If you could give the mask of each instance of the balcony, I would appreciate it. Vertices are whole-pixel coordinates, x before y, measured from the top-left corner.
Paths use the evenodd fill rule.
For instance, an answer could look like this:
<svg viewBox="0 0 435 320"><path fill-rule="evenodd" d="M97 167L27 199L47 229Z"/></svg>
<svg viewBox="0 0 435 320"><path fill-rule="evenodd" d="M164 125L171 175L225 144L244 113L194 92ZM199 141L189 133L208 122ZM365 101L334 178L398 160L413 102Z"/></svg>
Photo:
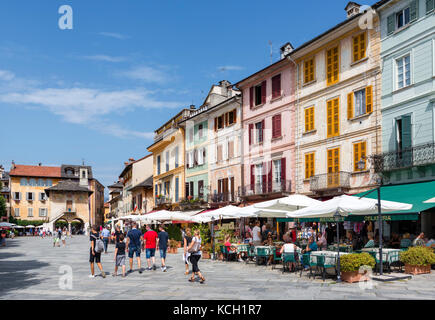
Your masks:
<svg viewBox="0 0 435 320"><path fill-rule="evenodd" d="M435 143L429 143L425 144L419 145L399 151L388 152L380 154L374 155L373 157L375 172L378 173L391 171L395 170L428 165L431 164L435 164Z"/></svg>
<svg viewBox="0 0 435 320"><path fill-rule="evenodd" d="M246 198L264 198L276 195L278 196L287 193L291 192L291 180L282 180L280 181L264 181L263 183L247 185L239 188L239 196Z"/></svg>
<svg viewBox="0 0 435 320"><path fill-rule="evenodd" d="M159 196L155 198L155 205L158 206L170 205L172 202L171 197L169 196Z"/></svg>
<svg viewBox="0 0 435 320"><path fill-rule="evenodd" d="M206 209L208 206L207 199L203 196L196 198L191 197L183 198L179 198L179 205L181 210L183 211L201 209Z"/></svg>
<svg viewBox="0 0 435 320"><path fill-rule="evenodd" d="M208 201L213 204L228 203L232 203L239 202L238 192L225 192L223 193L217 193L209 195L208 196Z"/></svg>
<svg viewBox="0 0 435 320"><path fill-rule="evenodd" d="M310 178L310 190L314 192L330 191L336 189L350 189L350 176L351 176L350 172L345 172L341 171L336 173L331 173L316 175Z"/></svg>

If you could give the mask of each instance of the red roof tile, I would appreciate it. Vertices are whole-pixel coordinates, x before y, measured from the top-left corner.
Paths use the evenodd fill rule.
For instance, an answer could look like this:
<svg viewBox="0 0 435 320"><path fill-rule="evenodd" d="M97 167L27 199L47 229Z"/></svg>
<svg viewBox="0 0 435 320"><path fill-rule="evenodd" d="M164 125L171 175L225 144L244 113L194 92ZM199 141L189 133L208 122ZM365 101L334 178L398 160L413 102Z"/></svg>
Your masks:
<svg viewBox="0 0 435 320"><path fill-rule="evenodd" d="M46 177L61 178L61 167L36 166L24 165L15 165L15 167L10 170L10 176L25 176L42 177Z"/></svg>

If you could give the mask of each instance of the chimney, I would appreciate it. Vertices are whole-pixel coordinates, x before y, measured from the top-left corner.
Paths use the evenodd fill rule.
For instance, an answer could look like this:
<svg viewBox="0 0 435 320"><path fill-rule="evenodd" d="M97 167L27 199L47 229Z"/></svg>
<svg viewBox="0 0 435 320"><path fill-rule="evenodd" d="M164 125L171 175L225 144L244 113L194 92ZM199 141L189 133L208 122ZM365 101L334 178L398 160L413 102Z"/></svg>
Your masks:
<svg viewBox="0 0 435 320"><path fill-rule="evenodd" d="M130 158L128 159L130 162L134 162L135 161L134 158Z"/></svg>
<svg viewBox="0 0 435 320"><path fill-rule="evenodd" d="M38 166L42 166L42 163L38 163Z"/></svg>
<svg viewBox="0 0 435 320"><path fill-rule="evenodd" d="M129 163L130 162L124 162L124 164L126 167Z"/></svg>
<svg viewBox="0 0 435 320"><path fill-rule="evenodd" d="M280 48L281 55L281 59L284 59L286 55L290 54L294 49L294 48L290 42L288 42Z"/></svg>
<svg viewBox="0 0 435 320"><path fill-rule="evenodd" d="M229 95L229 92L231 84L228 80L223 80L219 82L219 86L221 87L221 94L226 97L230 96Z"/></svg>
<svg viewBox="0 0 435 320"><path fill-rule="evenodd" d="M361 5L357 3L353 2L349 2L345 8L345 10L347 13L347 17L348 19L360 13L360 9Z"/></svg>
<svg viewBox="0 0 435 320"><path fill-rule="evenodd" d="M195 110L195 108L196 110L195 105L191 104L193 105L190 105L190 110Z"/></svg>

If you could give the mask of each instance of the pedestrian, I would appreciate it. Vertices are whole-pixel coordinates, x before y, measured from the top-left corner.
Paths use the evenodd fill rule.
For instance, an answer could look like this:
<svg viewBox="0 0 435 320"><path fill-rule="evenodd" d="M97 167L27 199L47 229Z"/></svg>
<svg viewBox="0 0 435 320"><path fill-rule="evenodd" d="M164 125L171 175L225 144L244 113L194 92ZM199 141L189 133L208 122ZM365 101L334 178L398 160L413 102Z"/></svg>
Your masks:
<svg viewBox="0 0 435 320"><path fill-rule="evenodd" d="M58 243L59 239L57 230L54 230L52 234L53 242L53 247L59 246L58 245Z"/></svg>
<svg viewBox="0 0 435 320"><path fill-rule="evenodd" d="M166 273L166 263L165 265L166 254L169 238L169 236L162 225L160 225L159 230L160 231L158 235L157 244L157 249L159 250L161 261L161 270Z"/></svg>
<svg viewBox="0 0 435 320"><path fill-rule="evenodd" d="M104 278L106 277L105 273L103 270L101 262L101 252L98 252L96 247L96 243L99 238L100 240L100 235L98 231L97 232L98 228L96 225L93 225L90 232L90 239L91 243L90 254L90 263L91 273L90 278L94 278L95 277L94 270L94 263L96 263L101 272L101 276Z"/></svg>
<svg viewBox="0 0 435 320"><path fill-rule="evenodd" d="M64 246L65 248L66 244L67 230L65 226L61 233L61 239Z"/></svg>
<svg viewBox="0 0 435 320"><path fill-rule="evenodd" d="M191 230L190 228L186 228L184 238L183 236L184 250L183 259L185 263L185 275L188 275L189 273L189 262L188 264L190 254L187 249L189 246L192 240Z"/></svg>
<svg viewBox="0 0 435 320"><path fill-rule="evenodd" d="M256 246L260 246L262 242L262 238L260 226L260 221L257 221L254 228L252 229L253 239L253 245Z"/></svg>
<svg viewBox="0 0 435 320"><path fill-rule="evenodd" d="M118 225L117 225L115 229L114 236L115 240L115 244L119 241L121 233L122 235L123 233Z"/></svg>
<svg viewBox="0 0 435 320"><path fill-rule="evenodd" d="M147 266L148 266L147 270L156 270L155 261L156 240L158 236L156 232L150 228L150 225L146 225L146 230L147 230L144 236L144 239L146 251ZM151 260L152 259L153 266L151 269Z"/></svg>
<svg viewBox="0 0 435 320"><path fill-rule="evenodd" d="M133 257L134 253L136 255L139 271L139 273L142 273L141 264L140 253L141 255L141 241L143 240L143 236L141 231L137 229L137 225L135 221L132 224L132 228L127 234L126 246L126 250L128 251L129 262L130 268L128 272L129 273L133 272Z"/></svg>
<svg viewBox="0 0 435 320"><path fill-rule="evenodd" d="M101 236L102 234L102 239L104 244L104 248L105 254L107 254L108 242L109 244L110 230L109 232L108 227L105 227L102 231Z"/></svg>
<svg viewBox="0 0 435 320"><path fill-rule="evenodd" d="M0 239L1 246L4 246L2 247L6 246L6 232L5 230L1 230Z"/></svg>
<svg viewBox="0 0 435 320"><path fill-rule="evenodd" d="M119 238L119 240L115 245L115 263L116 261L115 270L113 276L117 276L117 273L118 267L122 267L122 276L125 277L125 273L126 269L125 264L125 259L126 245L124 241L124 236L122 233Z"/></svg>
<svg viewBox="0 0 435 320"><path fill-rule="evenodd" d="M205 282L205 279L201 273L199 268L198 265L199 260L201 257L201 240L199 228L194 231L194 236L188 248L188 252L190 253L190 261L192 265L192 275L189 279L188 281L193 282L195 281L195 275L198 275L200 278L200 282L201 284Z"/></svg>

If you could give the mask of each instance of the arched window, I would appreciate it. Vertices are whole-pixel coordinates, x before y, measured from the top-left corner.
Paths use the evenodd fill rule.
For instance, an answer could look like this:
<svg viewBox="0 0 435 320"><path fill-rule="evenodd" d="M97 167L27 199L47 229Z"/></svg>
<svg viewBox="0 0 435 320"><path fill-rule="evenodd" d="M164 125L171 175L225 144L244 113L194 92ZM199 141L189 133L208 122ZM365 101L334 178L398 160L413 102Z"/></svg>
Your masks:
<svg viewBox="0 0 435 320"><path fill-rule="evenodd" d="M43 179L38 179L38 186L45 186L45 180Z"/></svg>
<svg viewBox="0 0 435 320"><path fill-rule="evenodd" d="M52 180L51 179L47 179L47 186L51 187L52 185Z"/></svg>
<svg viewBox="0 0 435 320"><path fill-rule="evenodd" d="M32 186L36 186L36 180L32 178L32 179L29 180L29 185Z"/></svg>
<svg viewBox="0 0 435 320"><path fill-rule="evenodd" d="M27 186L28 184L27 179L26 178L22 178L20 181L20 185L23 186Z"/></svg>

